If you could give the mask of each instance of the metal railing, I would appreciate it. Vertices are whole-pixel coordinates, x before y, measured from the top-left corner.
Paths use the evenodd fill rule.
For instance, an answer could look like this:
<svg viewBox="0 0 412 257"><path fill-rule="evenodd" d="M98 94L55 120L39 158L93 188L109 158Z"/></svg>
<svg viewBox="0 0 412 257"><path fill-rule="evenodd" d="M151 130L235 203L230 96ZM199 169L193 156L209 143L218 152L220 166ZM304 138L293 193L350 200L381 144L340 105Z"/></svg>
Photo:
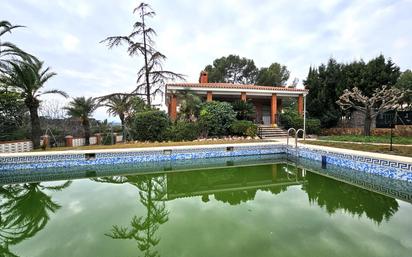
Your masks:
<svg viewBox="0 0 412 257"><path fill-rule="evenodd" d="M295 132L295 148L297 148L298 136L299 132L302 132L303 133L302 136L305 137L305 130L301 129L296 130L295 128L289 128L287 132L287 147L289 144L289 140L290 132L293 131Z"/></svg>

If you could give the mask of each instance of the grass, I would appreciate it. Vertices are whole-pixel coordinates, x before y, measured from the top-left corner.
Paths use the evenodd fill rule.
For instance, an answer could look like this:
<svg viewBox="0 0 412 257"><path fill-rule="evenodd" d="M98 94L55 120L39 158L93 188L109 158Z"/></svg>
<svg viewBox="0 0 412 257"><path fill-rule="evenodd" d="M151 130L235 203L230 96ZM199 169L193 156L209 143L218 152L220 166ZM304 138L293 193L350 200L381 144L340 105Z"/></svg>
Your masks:
<svg viewBox="0 0 412 257"><path fill-rule="evenodd" d="M157 142L143 143L145 142L137 143L120 143L112 145L94 145L74 147L67 147L47 148L46 152L47 151L55 151L78 150L87 150L110 149L134 148L154 147L169 146L179 146L202 145L209 145L228 144L249 143L264 142L263 140L257 139L252 139L248 140L218 140L214 141L210 140L200 141L196 141L174 142ZM45 151L41 149L38 149L34 151Z"/></svg>
<svg viewBox="0 0 412 257"><path fill-rule="evenodd" d="M363 151L374 152L388 154L399 155L403 156L412 157L412 146L393 146L393 151L389 151L389 146L385 145L360 144L343 142L342 143L332 142L320 141L322 140L311 141L305 140L307 141L299 141L299 143L315 145L327 146L331 147L347 149Z"/></svg>
<svg viewBox="0 0 412 257"><path fill-rule="evenodd" d="M390 142L390 136L370 136L368 137L360 135L342 135L340 136L321 136L318 140L338 141L354 142L375 143L385 143L389 144ZM412 137L398 136L394 136L393 139L393 143L396 144L412 144Z"/></svg>

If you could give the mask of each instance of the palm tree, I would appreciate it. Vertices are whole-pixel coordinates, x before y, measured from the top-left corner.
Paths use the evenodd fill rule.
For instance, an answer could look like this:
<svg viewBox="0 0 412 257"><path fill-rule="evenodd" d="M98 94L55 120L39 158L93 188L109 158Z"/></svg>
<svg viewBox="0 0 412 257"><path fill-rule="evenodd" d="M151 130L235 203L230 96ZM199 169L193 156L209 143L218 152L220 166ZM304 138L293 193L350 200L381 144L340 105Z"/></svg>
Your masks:
<svg viewBox="0 0 412 257"><path fill-rule="evenodd" d="M41 90L46 82L51 78L57 74L53 72L50 72L50 68L48 67L44 69L43 66L44 63L33 57L30 61L18 61L8 62L9 65L6 67L5 72L0 78L0 83L7 87L11 87L21 94L25 104L29 110L30 114L31 130L31 139L32 139L34 148L40 148L40 142L41 130L38 110L41 102L39 97L46 94L59 94L65 97L68 97L66 93L57 89L41 91Z"/></svg>
<svg viewBox="0 0 412 257"><path fill-rule="evenodd" d="M30 183L10 185L5 185L0 188L0 211L1 215L0 224L0 250L1 256L18 256L10 252L9 246L17 244L35 235L44 228L50 219L50 214L55 212L62 207L52 199L53 198L44 191L60 191L70 186L72 181L68 181L62 184L54 186L46 186L39 183Z"/></svg>
<svg viewBox="0 0 412 257"><path fill-rule="evenodd" d="M79 118L84 130L85 140L85 145L89 145L90 143L90 118L89 118L92 114L99 106L95 100L94 98L90 97L86 99L85 97L75 97L77 98L73 98L73 99L65 109L67 110L68 115L75 118Z"/></svg>
<svg viewBox="0 0 412 257"><path fill-rule="evenodd" d="M17 25L13 25L9 22L5 20L0 20L0 72L3 72L7 64L8 57L10 57L14 58L19 57L22 59L27 59L31 57L31 56L26 53L17 47L17 46L10 42L6 41L1 41L1 37L5 35L7 33L11 33L13 29L18 28L24 26Z"/></svg>
<svg viewBox="0 0 412 257"><path fill-rule="evenodd" d="M177 93L177 96L180 102L180 109L179 113L181 118L188 121L195 121L199 115L201 107L202 101L200 97L186 90L187 91L181 91Z"/></svg>
<svg viewBox="0 0 412 257"><path fill-rule="evenodd" d="M129 114L131 110L132 106L131 98L130 95L113 95L108 98L107 99L104 105L107 107L107 112L112 115L119 116L123 130L124 132L125 119Z"/></svg>

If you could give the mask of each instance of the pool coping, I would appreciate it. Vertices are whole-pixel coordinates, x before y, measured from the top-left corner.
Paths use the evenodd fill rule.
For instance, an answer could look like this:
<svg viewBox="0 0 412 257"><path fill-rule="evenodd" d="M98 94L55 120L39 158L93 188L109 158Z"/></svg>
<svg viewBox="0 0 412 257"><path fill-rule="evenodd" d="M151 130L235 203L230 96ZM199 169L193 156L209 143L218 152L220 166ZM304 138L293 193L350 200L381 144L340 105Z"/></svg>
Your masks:
<svg viewBox="0 0 412 257"><path fill-rule="evenodd" d="M286 140L280 140L278 141L271 141L255 143L236 143L232 144L228 143L222 144L189 145L175 146L142 147L136 148L126 148L104 149L73 150L59 151L26 152L20 153L1 153L0 158L5 157L17 157L40 156L52 156L76 154L103 153L124 153L160 151L169 150L188 150L192 149L194 150L205 149L222 148L234 146L239 147L244 147L251 146L249 147L268 146L272 145L275 146L286 146ZM304 144L298 142L298 149L310 149L322 151L339 154L355 155L368 158L375 158L390 161L400 162L412 164L412 158L408 157L395 155L355 150L323 146ZM294 149L293 143L290 143L290 149Z"/></svg>

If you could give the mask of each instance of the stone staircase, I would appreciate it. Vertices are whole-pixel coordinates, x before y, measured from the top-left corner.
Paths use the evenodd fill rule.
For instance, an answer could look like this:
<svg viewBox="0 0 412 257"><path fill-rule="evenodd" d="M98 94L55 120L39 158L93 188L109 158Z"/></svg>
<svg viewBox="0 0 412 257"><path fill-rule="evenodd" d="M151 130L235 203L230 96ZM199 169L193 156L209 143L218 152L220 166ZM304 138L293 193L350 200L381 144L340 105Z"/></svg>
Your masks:
<svg viewBox="0 0 412 257"><path fill-rule="evenodd" d="M261 133L257 135L261 136L263 138L270 138L283 137L287 137L287 131L277 127L265 126L259 126L258 133Z"/></svg>

